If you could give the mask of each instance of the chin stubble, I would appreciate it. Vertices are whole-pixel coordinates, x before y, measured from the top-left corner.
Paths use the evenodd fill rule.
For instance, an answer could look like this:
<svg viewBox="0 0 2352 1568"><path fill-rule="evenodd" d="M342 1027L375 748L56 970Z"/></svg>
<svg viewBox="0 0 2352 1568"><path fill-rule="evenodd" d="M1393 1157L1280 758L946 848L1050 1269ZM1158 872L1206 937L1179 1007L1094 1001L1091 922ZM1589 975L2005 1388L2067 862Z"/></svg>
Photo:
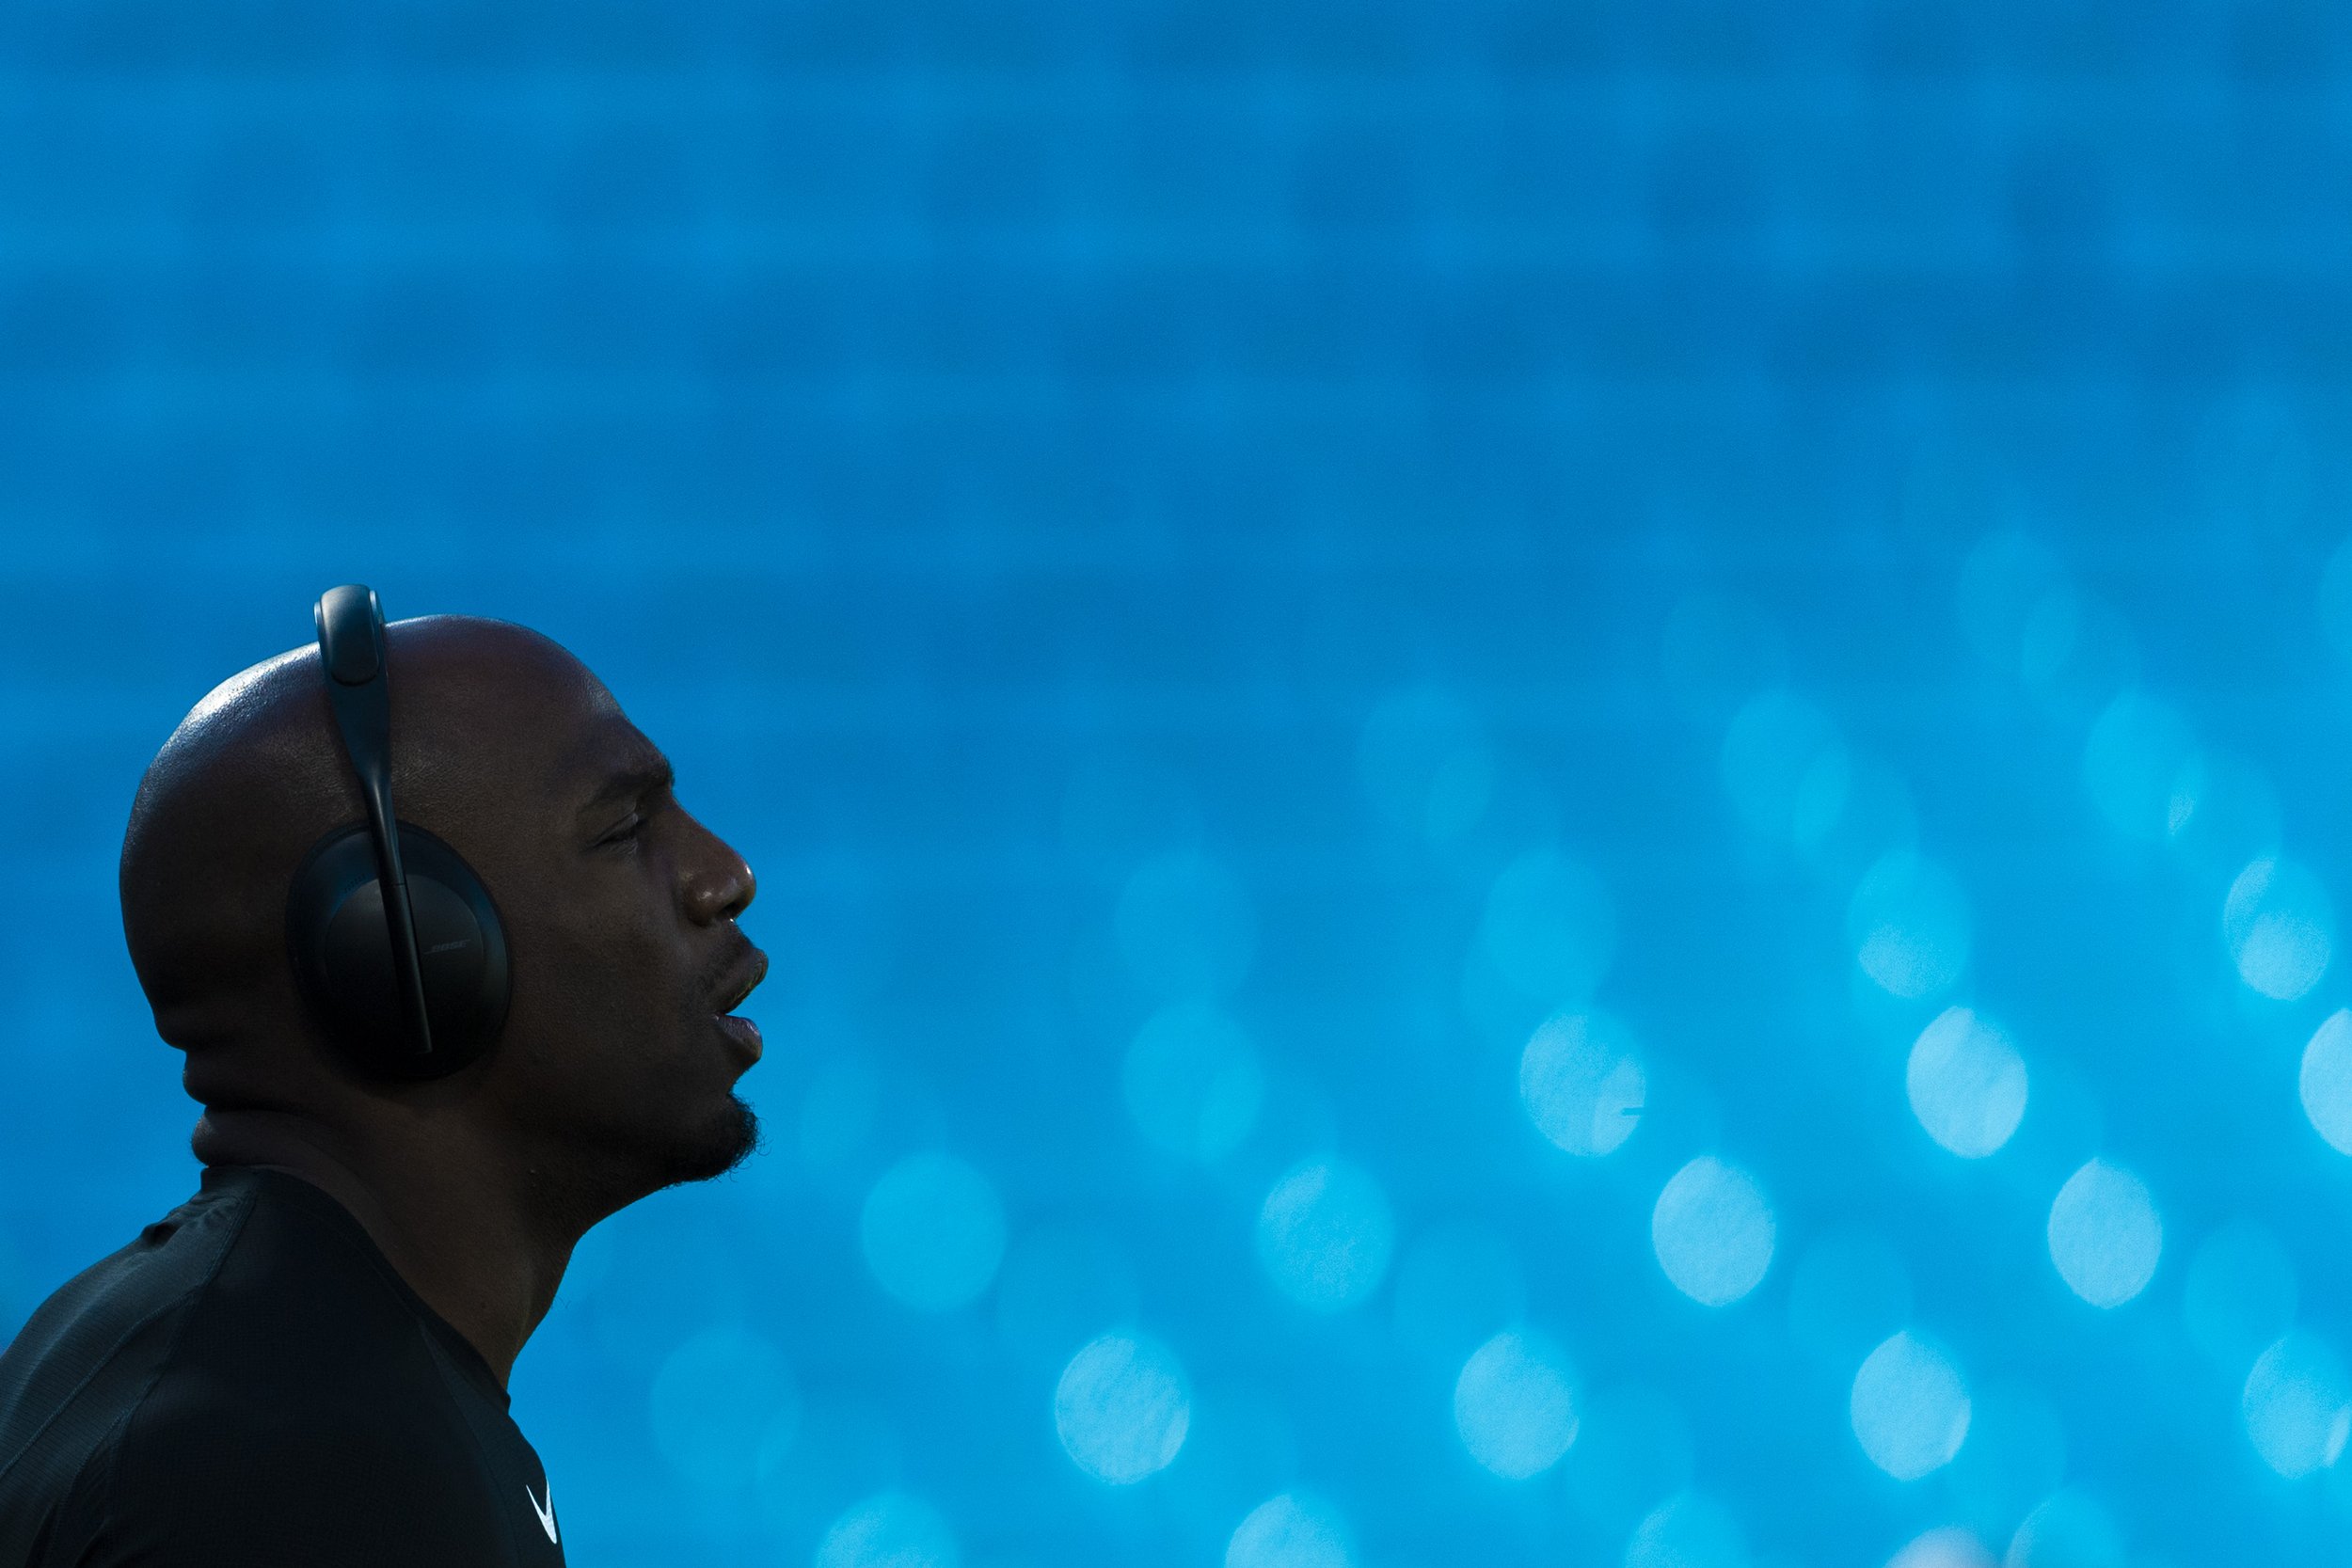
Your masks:
<svg viewBox="0 0 2352 1568"><path fill-rule="evenodd" d="M725 1109L702 1134L675 1148L669 1160L664 1186L711 1180L730 1172L747 1161L760 1147L760 1127L755 1111L738 1096L730 1094Z"/></svg>

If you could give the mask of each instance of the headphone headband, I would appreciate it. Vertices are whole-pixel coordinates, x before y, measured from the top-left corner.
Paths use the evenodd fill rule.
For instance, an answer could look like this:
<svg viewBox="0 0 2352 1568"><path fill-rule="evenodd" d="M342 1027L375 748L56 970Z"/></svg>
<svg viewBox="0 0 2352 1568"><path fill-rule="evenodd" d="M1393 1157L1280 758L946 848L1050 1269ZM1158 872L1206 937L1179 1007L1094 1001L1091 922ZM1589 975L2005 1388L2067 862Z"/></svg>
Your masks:
<svg viewBox="0 0 2352 1568"><path fill-rule="evenodd" d="M333 587L319 598L314 611L326 693L363 797L399 998L408 1038L419 1065L433 1061L434 1047L418 946L414 914L403 863L390 787L389 690L384 615L376 594L365 585Z"/></svg>

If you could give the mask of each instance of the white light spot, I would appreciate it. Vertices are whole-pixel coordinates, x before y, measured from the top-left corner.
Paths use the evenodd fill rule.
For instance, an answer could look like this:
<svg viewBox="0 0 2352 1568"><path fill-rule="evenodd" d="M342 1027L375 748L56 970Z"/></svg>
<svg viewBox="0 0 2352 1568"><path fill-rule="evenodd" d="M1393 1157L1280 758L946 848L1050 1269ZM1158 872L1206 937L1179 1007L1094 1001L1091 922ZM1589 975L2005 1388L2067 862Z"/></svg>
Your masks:
<svg viewBox="0 0 2352 1568"><path fill-rule="evenodd" d="M1066 1451L1082 1469L1113 1485L1132 1483L1164 1468L1175 1460L1189 1429L1191 1406L1187 1382L1180 1363L1167 1346L1144 1335L1123 1332L1103 1335L1081 1348L1058 1379L1053 1404L1057 1432Z"/></svg>
<svg viewBox="0 0 2352 1568"><path fill-rule="evenodd" d="M908 1157L887 1170L869 1192L861 1215L860 1238L866 1260L881 1286L896 1299L922 1310L945 1311L967 1305L988 1288L1001 1259L1006 1241L1004 1212L993 1189L981 1174L962 1161L946 1153L930 1152Z"/></svg>
<svg viewBox="0 0 2352 1568"><path fill-rule="evenodd" d="M709 1486L738 1485L751 1481L762 1443L787 1440L798 1411L797 1392L782 1354L761 1337L735 1327L716 1327L690 1338L667 1358L654 1379L650 1399L651 1421L657 1448L675 1470L691 1481Z"/></svg>
<svg viewBox="0 0 2352 1568"><path fill-rule="evenodd" d="M1263 1204L1256 1233L1258 1258L1278 1288L1294 1300L1315 1310L1335 1311L1361 1303L1376 1288L1388 1267L1395 1236L1389 1204L1377 1182L1359 1167L1339 1161L1307 1163L1293 1168L1278 1180Z"/></svg>
<svg viewBox="0 0 2352 1568"><path fill-rule="evenodd" d="M2185 1273L2183 1309L2190 1338L2213 1362L2233 1376L2294 1323L2299 1292L2293 1264L2278 1241L2260 1226L2242 1219L2226 1224L2200 1243Z"/></svg>
<svg viewBox="0 0 2352 1568"><path fill-rule="evenodd" d="M1752 699L1733 717L1722 752L1722 781L1740 816L1750 829L1777 842L1809 844L1821 838L1843 814L1851 782L1851 761L1833 722L1814 705L1785 690L1772 690Z"/></svg>
<svg viewBox="0 0 2352 1568"><path fill-rule="evenodd" d="M1873 1464L1899 1481L1915 1481L1947 1465L1959 1451L1970 1427L1971 1406L1964 1381L1947 1354L1937 1347L1907 1332L1899 1332L1880 1344L1863 1363L1852 1384L1849 1412L1856 1437Z"/></svg>
<svg viewBox="0 0 2352 1568"><path fill-rule="evenodd" d="M1155 1013L1139 1030L1126 1056L1121 1083L1127 1108L1140 1130L1158 1147L1184 1157L1213 1163L1237 1147L1254 1126L1263 1102L1263 1074L1247 1035L1231 1018L1208 1004L1186 1002Z"/></svg>
<svg viewBox="0 0 2352 1568"><path fill-rule="evenodd" d="M2027 1101L2027 1073L2020 1056L1997 1025L1966 1008L1952 1006L1923 1029L1909 1056L1905 1085L1914 1114L1931 1139L1953 1153L1971 1160L1989 1156L2006 1144L2020 1123Z"/></svg>
<svg viewBox="0 0 2352 1568"><path fill-rule="evenodd" d="M823 1536L814 1558L814 1568L958 1568L960 1557L953 1536L936 1510L922 1499L904 1492L883 1492L855 1504L837 1517Z"/></svg>
<svg viewBox="0 0 2352 1568"><path fill-rule="evenodd" d="M2075 1170L2055 1197L2048 1222L2048 1245L2054 1264L2067 1286L2085 1301L2103 1308L2114 1308L2137 1296L2153 1276L2162 1249L2162 1226L2149 1189L2134 1174L2098 1158Z"/></svg>
<svg viewBox="0 0 2352 1568"><path fill-rule="evenodd" d="M2020 1524L2004 1557L2004 1568L2122 1568L2124 1558L2121 1536L2102 1507L2079 1492L2062 1489L2043 1500Z"/></svg>
<svg viewBox="0 0 2352 1568"><path fill-rule="evenodd" d="M1848 927L1858 965L1868 978L1892 995L1915 1001L1947 990L1964 973L1972 942L1967 900L1953 879L1934 863L1905 849L1883 857L1865 874L1849 906Z"/></svg>
<svg viewBox="0 0 2352 1568"><path fill-rule="evenodd" d="M1345 1526L1336 1511L1321 1499L1306 1493L1283 1493L1261 1504L1244 1518L1230 1539L1224 1560L1225 1568L1354 1568Z"/></svg>
<svg viewBox="0 0 2352 1568"><path fill-rule="evenodd" d="M2296 863L2269 857L2249 863L2233 881L2225 903L2222 929L2242 981L2261 994L2283 1001L2296 1000L2317 984L2330 962L2334 927L2331 902L2316 878Z"/></svg>
<svg viewBox="0 0 2352 1568"><path fill-rule="evenodd" d="M1929 1530L1903 1546L1889 1561L1885 1568L1995 1568L1994 1560L1975 1535L1963 1528L1949 1527Z"/></svg>
<svg viewBox="0 0 2352 1568"><path fill-rule="evenodd" d="M1526 1480L1551 1467L1566 1453L1578 1432L1572 1375L1562 1351L1542 1336L1525 1330L1500 1333L1473 1353L1462 1369L1454 1387L1454 1407L1457 1431L1472 1457L1486 1468L1508 1480Z"/></svg>
<svg viewBox="0 0 2352 1568"><path fill-rule="evenodd" d="M1624 1555L1624 1568L1742 1568L1746 1561L1744 1544L1735 1523L1722 1506L1699 1494L1683 1491L1646 1515L1633 1531Z"/></svg>
<svg viewBox="0 0 2352 1568"><path fill-rule="evenodd" d="M2310 1122L2325 1141L2341 1153L2352 1154L2352 1011L2338 1009L2319 1025L2303 1053L2298 1079L2299 1098Z"/></svg>
<svg viewBox="0 0 2352 1568"><path fill-rule="evenodd" d="M2195 801L2179 788L2195 757L2196 742L2188 724L2169 705L2139 692L2126 692L2108 704L2091 728L2084 750L2084 784L2094 804L2116 830L2131 837L2153 842L2166 841L2185 825Z"/></svg>
<svg viewBox="0 0 2352 1568"><path fill-rule="evenodd" d="M1150 859L1129 878L1119 901L1114 920L1120 951L1132 976L1150 992L1171 999L1212 998L1229 993L1248 973L1255 943L1255 923L1247 893L1228 868L1194 851L1180 851Z"/></svg>
<svg viewBox="0 0 2352 1568"><path fill-rule="evenodd" d="M1605 888L1587 868L1555 851L1542 850L1520 856L1502 870L1490 889L1478 938L1496 973L1522 994L1544 1003L1573 1002L1587 995L1613 960L1616 936L1614 912Z"/></svg>
<svg viewBox="0 0 2352 1568"><path fill-rule="evenodd" d="M1775 1242L1775 1219L1760 1187L1746 1171L1708 1155L1691 1160L1668 1181L1655 1206L1652 1221L1653 1248L1664 1273L1678 1291L1708 1307L1723 1307L1746 1295L1762 1280L1770 1265Z"/></svg>
<svg viewBox="0 0 2352 1568"><path fill-rule="evenodd" d="M1626 1141L1637 1126L1645 1097L1645 1079L1629 1030L1611 1016L1596 1012L1554 1016L1534 1030L1521 1056L1518 1091L1528 1115L1546 1137L1566 1152L1589 1158L1609 1154Z"/></svg>
<svg viewBox="0 0 2352 1568"><path fill-rule="evenodd" d="M2244 1387L2241 1408L2248 1434L2264 1462L2284 1478L2296 1479L2336 1463L2352 1430L2352 1389L2343 1360L2331 1347L2310 1333L2296 1331L2278 1339L2257 1358Z"/></svg>

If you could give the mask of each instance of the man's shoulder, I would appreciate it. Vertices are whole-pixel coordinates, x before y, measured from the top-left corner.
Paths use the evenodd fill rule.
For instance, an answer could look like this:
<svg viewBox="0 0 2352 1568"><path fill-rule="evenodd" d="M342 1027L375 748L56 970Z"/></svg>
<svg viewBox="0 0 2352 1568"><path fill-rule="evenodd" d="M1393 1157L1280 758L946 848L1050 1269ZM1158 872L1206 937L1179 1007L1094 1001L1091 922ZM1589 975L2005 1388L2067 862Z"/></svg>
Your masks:
<svg viewBox="0 0 2352 1568"><path fill-rule="evenodd" d="M414 1323L373 1259L320 1213L297 1180L270 1173L230 1172L62 1286L39 1307L0 1358L0 1471L71 1412L86 1423L104 1408L103 1426L122 1418L169 1368L202 1385L209 1374L251 1393L280 1384L315 1390L322 1376L380 1377L402 1370L403 1350L413 1351Z"/></svg>
<svg viewBox="0 0 2352 1568"><path fill-rule="evenodd" d="M165 1380L93 1458L61 1513L60 1535L72 1537L72 1561L98 1564L168 1562L196 1568L306 1568L329 1561L346 1568L408 1568L427 1562L459 1568L509 1562L514 1522L500 1518L459 1434L329 1400L292 1404L239 1400L233 1390L176 1374Z"/></svg>
<svg viewBox="0 0 2352 1568"><path fill-rule="evenodd" d="M290 1178L244 1174L223 1180L70 1282L40 1308L0 1362L0 1562L30 1548L9 1533L39 1528L96 1561L254 1562L373 1562L373 1542L396 1543L409 1560L475 1561L485 1539L505 1532L485 1514L475 1444L415 1316L349 1223Z"/></svg>
<svg viewBox="0 0 2352 1568"><path fill-rule="evenodd" d="M494 1496L488 1462L417 1334L362 1346L333 1329L309 1333L273 1364L252 1326L209 1298L183 1345L118 1434L105 1463L103 1518L87 1548L95 1563L163 1561L275 1568L332 1562L346 1568L507 1563L517 1533L514 1518L522 1503Z"/></svg>
<svg viewBox="0 0 2352 1568"><path fill-rule="evenodd" d="M165 1356L179 1323L233 1245L246 1208L232 1196L200 1195L141 1231L134 1241L82 1271L41 1303L0 1357L0 1476L77 1410L87 1418L95 1405L111 1406L103 1425L121 1415L121 1402L144 1386Z"/></svg>
<svg viewBox="0 0 2352 1568"><path fill-rule="evenodd" d="M0 1561L30 1547L23 1537L56 1512L154 1381L193 1306L236 1240L246 1208L235 1194L200 1194L64 1284L39 1307L0 1357Z"/></svg>

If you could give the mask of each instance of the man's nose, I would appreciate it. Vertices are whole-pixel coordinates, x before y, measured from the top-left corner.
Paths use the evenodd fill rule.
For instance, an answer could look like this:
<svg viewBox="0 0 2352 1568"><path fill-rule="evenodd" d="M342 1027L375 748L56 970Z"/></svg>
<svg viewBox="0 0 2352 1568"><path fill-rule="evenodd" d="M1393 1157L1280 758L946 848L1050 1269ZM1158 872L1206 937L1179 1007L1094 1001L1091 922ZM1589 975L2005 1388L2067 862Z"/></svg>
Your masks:
<svg viewBox="0 0 2352 1568"><path fill-rule="evenodd" d="M703 836L708 840L705 853L697 856L685 891L686 911L694 924L706 925L736 917L754 900L756 889L755 877L747 863L730 847L706 832Z"/></svg>

